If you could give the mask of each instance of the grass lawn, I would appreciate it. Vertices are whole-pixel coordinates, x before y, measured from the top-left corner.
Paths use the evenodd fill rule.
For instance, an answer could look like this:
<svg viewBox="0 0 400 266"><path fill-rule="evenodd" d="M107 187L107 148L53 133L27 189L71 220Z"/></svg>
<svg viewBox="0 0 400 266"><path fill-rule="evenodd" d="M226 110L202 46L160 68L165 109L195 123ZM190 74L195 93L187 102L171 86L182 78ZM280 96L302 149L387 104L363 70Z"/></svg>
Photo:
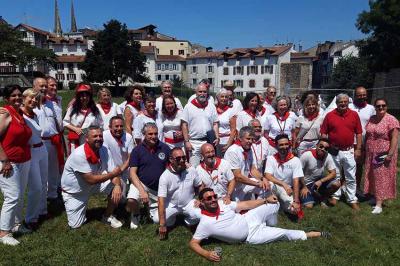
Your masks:
<svg viewBox="0 0 400 266"><path fill-rule="evenodd" d="M191 238L191 234L186 228L179 226L170 233L168 241L159 241L155 233L158 227L152 224L145 224L135 231L128 229L126 225L121 229L115 230L102 224L99 220L106 204L104 197L96 196L90 200L88 215L90 221L80 229L71 231L68 227L65 212L60 212L54 219L44 222L37 232L32 234L19 237L21 244L15 247L0 245L0 265L84 265L205 265L209 262L199 257L189 250L188 242ZM366 203L361 203L361 212L354 213L349 206L342 202L336 207L325 209L317 207L312 210L305 210L305 218L299 223L290 222L284 215L280 216L279 226L285 228L311 230L315 229L329 231L334 236L330 239L312 239L307 241L291 242L280 242L264 245L231 245L220 243L211 243L206 245L206 249L212 249L216 246L221 246L223 250L223 256L222 265L398 265L400 258L400 199L388 203L382 214L376 216L371 214L371 207ZM64 107L69 98L69 93L60 92L64 99ZM123 99L116 99L119 103Z"/></svg>

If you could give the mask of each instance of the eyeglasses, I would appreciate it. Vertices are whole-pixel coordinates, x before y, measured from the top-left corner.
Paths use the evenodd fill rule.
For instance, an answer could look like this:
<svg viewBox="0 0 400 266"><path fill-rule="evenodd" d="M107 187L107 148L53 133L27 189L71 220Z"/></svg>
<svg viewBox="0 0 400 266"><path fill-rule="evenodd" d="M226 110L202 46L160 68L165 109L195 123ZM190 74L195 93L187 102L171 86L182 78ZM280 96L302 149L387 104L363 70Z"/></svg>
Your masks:
<svg viewBox="0 0 400 266"><path fill-rule="evenodd" d="M378 109L381 108L386 108L387 105L385 104L381 104L383 105L377 105L374 107Z"/></svg>
<svg viewBox="0 0 400 266"><path fill-rule="evenodd" d="M268 94L276 95L276 92L268 92Z"/></svg>
<svg viewBox="0 0 400 266"><path fill-rule="evenodd" d="M323 145L319 145L318 147L319 149L327 151L327 150L330 148Z"/></svg>
<svg viewBox="0 0 400 266"><path fill-rule="evenodd" d="M172 158L176 161L180 161L184 160L185 162L186 158L185 156L179 156L174 158Z"/></svg>
<svg viewBox="0 0 400 266"><path fill-rule="evenodd" d="M211 201L212 199L216 199L214 200L218 199L218 195L216 194L206 197L202 198L207 201Z"/></svg>

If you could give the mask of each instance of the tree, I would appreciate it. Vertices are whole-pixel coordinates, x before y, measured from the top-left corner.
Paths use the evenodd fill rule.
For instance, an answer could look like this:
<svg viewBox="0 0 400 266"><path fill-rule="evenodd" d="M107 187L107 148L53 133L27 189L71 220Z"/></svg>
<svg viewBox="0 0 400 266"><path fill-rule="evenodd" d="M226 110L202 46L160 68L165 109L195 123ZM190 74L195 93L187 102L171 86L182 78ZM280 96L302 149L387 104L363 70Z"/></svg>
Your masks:
<svg viewBox="0 0 400 266"><path fill-rule="evenodd" d="M95 41L94 41L92 50L88 50L86 56L85 60L80 67L86 72L86 79L91 82L109 82L118 87L121 82L123 82L129 78L137 82L148 82L149 80L143 73L145 69L144 64L146 58L140 51L140 43L134 40L129 33L125 24L122 25L118 20L112 20L105 24L104 25L104 29L98 33Z"/></svg>
<svg viewBox="0 0 400 266"><path fill-rule="evenodd" d="M368 69L367 60L362 57L357 57L350 55L343 57L339 59L333 70L330 83L328 84L327 88L346 89L354 89L358 86L371 87L373 84L373 76Z"/></svg>
<svg viewBox="0 0 400 266"><path fill-rule="evenodd" d="M0 62L5 62L22 67L31 64L38 63L53 64L55 61L55 55L53 51L33 46L29 43L24 41L22 36L22 32L14 29L11 25L4 23L0 23L0 38L1 42L0 49Z"/></svg>
<svg viewBox="0 0 400 266"><path fill-rule="evenodd" d="M368 60L370 69L375 72L386 71L392 68L400 67L400 4L400 0L377 0L369 2L370 7L370 11L365 11L359 14L356 25L360 31L366 34L370 34L368 38L359 42L358 45L360 49L360 55L366 57Z"/></svg>

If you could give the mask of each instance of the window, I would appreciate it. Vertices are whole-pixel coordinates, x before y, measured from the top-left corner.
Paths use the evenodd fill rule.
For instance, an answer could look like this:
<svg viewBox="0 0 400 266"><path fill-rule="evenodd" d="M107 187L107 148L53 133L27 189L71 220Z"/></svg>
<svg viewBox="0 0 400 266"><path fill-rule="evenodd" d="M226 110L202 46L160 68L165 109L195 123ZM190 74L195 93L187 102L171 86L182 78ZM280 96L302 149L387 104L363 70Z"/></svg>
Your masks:
<svg viewBox="0 0 400 266"><path fill-rule="evenodd" d="M244 67L242 66L235 66L233 69L233 75L243 75L244 73Z"/></svg>
<svg viewBox="0 0 400 266"><path fill-rule="evenodd" d="M27 38L28 36L26 31L22 31L22 36L23 38Z"/></svg>
<svg viewBox="0 0 400 266"><path fill-rule="evenodd" d="M163 64L161 64L161 70L164 71L165 69L165 65Z"/></svg>
<svg viewBox="0 0 400 266"><path fill-rule="evenodd" d="M258 74L258 67L257 65L255 66L247 66L247 75L254 74Z"/></svg>
<svg viewBox="0 0 400 266"><path fill-rule="evenodd" d="M213 78L208 78L209 84L213 84Z"/></svg>
<svg viewBox="0 0 400 266"><path fill-rule="evenodd" d="M223 75L229 75L229 67L224 67L223 70Z"/></svg>
<svg viewBox="0 0 400 266"><path fill-rule="evenodd" d="M67 74L67 80L76 80L76 74Z"/></svg>
<svg viewBox="0 0 400 266"><path fill-rule="evenodd" d="M157 70L161 70L161 64L157 64Z"/></svg>
<svg viewBox="0 0 400 266"><path fill-rule="evenodd" d="M153 43L149 42L149 46L152 46L152 44Z"/></svg>
<svg viewBox="0 0 400 266"><path fill-rule="evenodd" d="M273 65L264 65L266 66L261 66L261 74L267 73L272 74L273 74Z"/></svg>
<svg viewBox="0 0 400 266"><path fill-rule="evenodd" d="M57 64L56 65L56 70L63 70L64 68L64 64L63 63L59 63Z"/></svg>
<svg viewBox="0 0 400 266"><path fill-rule="evenodd" d="M208 66L208 71L209 73L213 73L214 71L213 70L213 66Z"/></svg>
<svg viewBox="0 0 400 266"><path fill-rule="evenodd" d="M69 63L67 64L68 70L68 72L73 72L73 63Z"/></svg>
<svg viewBox="0 0 400 266"><path fill-rule="evenodd" d="M172 64L172 68L173 70L177 70L177 64Z"/></svg>
<svg viewBox="0 0 400 266"><path fill-rule="evenodd" d="M234 84L236 88L237 87L242 88L243 86L243 80L234 80Z"/></svg>
<svg viewBox="0 0 400 266"><path fill-rule="evenodd" d="M157 47L156 51L158 55L159 53L159 49Z"/></svg>
<svg viewBox="0 0 400 266"><path fill-rule="evenodd" d="M169 64L165 64L165 70L168 70L169 68Z"/></svg>
<svg viewBox="0 0 400 266"><path fill-rule="evenodd" d="M197 85L197 79L192 79L192 81L193 85Z"/></svg>
<svg viewBox="0 0 400 266"><path fill-rule="evenodd" d="M179 78L179 76L175 74L173 76L173 80L175 80Z"/></svg>
<svg viewBox="0 0 400 266"><path fill-rule="evenodd" d="M225 80L221 80L221 87L224 87Z"/></svg>
<svg viewBox="0 0 400 266"><path fill-rule="evenodd" d="M255 88L255 81L256 80L252 79L250 80L249 81L249 87L251 88Z"/></svg>
<svg viewBox="0 0 400 266"><path fill-rule="evenodd" d="M192 73L197 73L197 66L192 66ZM196 84L197 84L197 83L196 82Z"/></svg>
<svg viewBox="0 0 400 266"><path fill-rule="evenodd" d="M170 55L173 55L173 50L170 50Z"/></svg>
<svg viewBox="0 0 400 266"><path fill-rule="evenodd" d="M160 81L162 80L162 76L161 75L157 75L157 80Z"/></svg>
<svg viewBox="0 0 400 266"><path fill-rule="evenodd" d="M166 74L168 75L165 75L165 80L170 80L170 75Z"/></svg>
<svg viewBox="0 0 400 266"><path fill-rule="evenodd" d="M266 88L270 86L270 80L268 79L264 79L263 83L263 87Z"/></svg>
<svg viewBox="0 0 400 266"><path fill-rule="evenodd" d="M180 55L184 55L184 50L179 50L178 53Z"/></svg>

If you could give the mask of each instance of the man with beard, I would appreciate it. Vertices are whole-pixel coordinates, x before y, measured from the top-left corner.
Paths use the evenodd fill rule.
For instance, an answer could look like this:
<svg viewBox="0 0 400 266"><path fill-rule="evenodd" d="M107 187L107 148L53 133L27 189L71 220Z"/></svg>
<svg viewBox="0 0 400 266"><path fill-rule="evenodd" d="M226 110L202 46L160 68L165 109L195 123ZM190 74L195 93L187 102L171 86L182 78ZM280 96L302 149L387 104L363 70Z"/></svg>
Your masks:
<svg viewBox="0 0 400 266"><path fill-rule="evenodd" d="M202 145L201 150L202 160L200 164L196 169L198 174L201 178L204 185L206 187L212 188L217 194L219 198L222 198L225 204L229 204L233 193L235 188L235 182L233 173L230 167L229 162L223 159L216 157L214 147L210 144L207 143Z"/></svg>
<svg viewBox="0 0 400 266"><path fill-rule="evenodd" d="M210 141L215 147L219 142L219 134L218 117L215 105L208 102L207 99L208 92L205 84L199 84L196 89L196 98L188 102L183 111L182 130L184 138L186 152L189 156L191 164L196 168L200 162L200 149L203 144Z"/></svg>
<svg viewBox="0 0 400 266"><path fill-rule="evenodd" d="M356 196L356 180L355 176L356 168L356 162L361 157L362 129L360 119L357 112L349 109L349 96L345 94L339 94L336 99L337 108L327 114L324 119L320 129L321 137L329 139L331 146L331 154L335 162L336 168L336 175L339 180L342 168L344 173L345 183L343 187L346 198L351 207L355 210L359 210L358 200ZM341 196L341 189L338 189L330 200L331 205L336 205L337 201ZM356 138L356 143L354 146L354 138Z"/></svg>
<svg viewBox="0 0 400 266"><path fill-rule="evenodd" d="M236 184L234 195L234 199L237 201L241 201L250 198L254 194L264 198L267 191L270 190L270 185L267 179L264 179L262 174L258 170L251 151L251 146L254 140L254 132L250 127L246 126L240 129L239 134L239 139L233 145L229 147L225 154L224 159L228 161L235 178Z"/></svg>
<svg viewBox="0 0 400 266"><path fill-rule="evenodd" d="M268 148L269 144L267 139L263 136L263 132L261 124L259 120L258 119L254 119L249 122L249 126L253 129L254 133L254 141L251 148L252 149L253 159L255 160L257 168L260 173L264 172L265 163L268 153Z"/></svg>
<svg viewBox="0 0 400 266"><path fill-rule="evenodd" d="M85 143L74 150L67 160L61 180L62 192L69 225L72 229L79 228L86 220L86 212L88 205L89 197L95 193L103 193L108 195L108 203L102 221L114 228L122 227L122 223L115 218L112 214L121 199L121 181L119 177L124 169L115 165L106 148L102 146L103 140L102 129L96 125L89 127Z"/></svg>
<svg viewBox="0 0 400 266"><path fill-rule="evenodd" d="M229 97L230 101L230 103L234 111L234 114L238 114L239 112L243 110L243 108L242 104L240 100L235 98L234 89L235 91L235 86L233 82L234 81L229 80L224 82L224 88L230 91Z"/></svg>
<svg viewBox="0 0 400 266"><path fill-rule="evenodd" d="M349 108L357 112L359 116L361 122L362 132L362 137L361 154L360 158L356 162L356 175L357 191L359 195L363 194L360 189L362 174L363 166L365 158L365 132L366 132L365 128L371 116L376 115L375 107L367 103L368 98L367 97L367 91L364 87L360 86L355 89L355 96L353 104L349 104Z"/></svg>
<svg viewBox="0 0 400 266"><path fill-rule="evenodd" d="M159 223L159 239L165 239L168 227L175 225L176 215L181 214L185 216L185 223L190 226L192 226L198 223L200 215L200 210L194 198L195 194L202 186L202 182L195 169L192 167L187 168L186 163L186 156L181 148L173 148L170 154L169 161L170 164L160 177L158 191L158 214L152 217L154 223Z"/></svg>
<svg viewBox="0 0 400 266"><path fill-rule="evenodd" d="M265 170L265 177L273 183L272 190L278 197L284 211L291 214L297 214L300 210L300 179L304 176L301 163L299 158L294 156L290 151L289 137L285 134L280 134L275 139L275 141L278 152L274 155L267 158Z"/></svg>
<svg viewBox="0 0 400 266"><path fill-rule="evenodd" d="M307 208L312 208L316 201L321 202L321 205L324 205L324 200L328 198L340 188L340 181L336 179L336 168L332 157L328 152L330 145L328 139L321 139L316 143L316 148L306 151L301 155L300 160L302 164L304 175L304 179L302 180L301 199L302 204Z"/></svg>
<svg viewBox="0 0 400 266"><path fill-rule="evenodd" d="M161 89L162 95L157 98L156 101L156 105L155 109L159 112L163 111L162 110L163 97L168 96L173 96L173 92L172 91L173 87L173 83L171 81L167 80L166 80L161 83ZM183 107L181 102L178 97L174 97L175 102L177 107L179 110L183 110Z"/></svg>
<svg viewBox="0 0 400 266"><path fill-rule="evenodd" d="M215 100L213 96L209 94L210 85L211 85L208 79L202 79L198 84L198 86L205 86L205 87L207 91L207 96L208 104L213 105L215 104ZM197 94L192 94L194 95L191 95L187 102L190 102L197 97Z"/></svg>
<svg viewBox="0 0 400 266"><path fill-rule="evenodd" d="M201 241L210 237L229 243L236 243L244 242L250 244L261 244L284 240L294 241L299 240L306 240L310 238L325 237L330 237L329 233L316 231L306 232L299 230L290 230L275 227L277 224L279 205L276 196L272 195L265 199L261 199L237 202L233 202L226 204L221 201L211 188L204 188L199 194L201 213L201 217L200 222L189 244L190 248L199 255L211 261L216 262L221 261L221 256L215 251L209 251L201 247ZM249 210L244 214L239 214L239 212Z"/></svg>

